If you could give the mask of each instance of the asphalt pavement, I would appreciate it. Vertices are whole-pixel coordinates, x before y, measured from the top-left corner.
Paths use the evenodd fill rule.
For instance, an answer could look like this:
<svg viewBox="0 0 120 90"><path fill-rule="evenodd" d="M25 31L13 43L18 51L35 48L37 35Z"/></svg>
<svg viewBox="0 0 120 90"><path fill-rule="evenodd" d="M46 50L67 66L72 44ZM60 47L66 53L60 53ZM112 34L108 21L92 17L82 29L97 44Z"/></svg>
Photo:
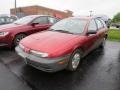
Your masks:
<svg viewBox="0 0 120 90"><path fill-rule="evenodd" d="M26 84L27 83L19 78L8 69L5 65L0 62L0 90L33 90Z"/></svg>
<svg viewBox="0 0 120 90"><path fill-rule="evenodd" d="M87 56L83 59L78 69L74 72L70 72L65 70L54 73L47 73L36 69L30 66L26 65L23 61L23 59L18 56L15 52L14 50L4 49L6 48L0 49L0 90L29 90L32 88L32 90L120 90L120 44L119 42L115 42L107 41L106 45L104 49L97 49L92 52ZM7 80L12 77L13 79L13 81L9 82ZM20 85L20 88L18 89L15 88L19 87Z"/></svg>

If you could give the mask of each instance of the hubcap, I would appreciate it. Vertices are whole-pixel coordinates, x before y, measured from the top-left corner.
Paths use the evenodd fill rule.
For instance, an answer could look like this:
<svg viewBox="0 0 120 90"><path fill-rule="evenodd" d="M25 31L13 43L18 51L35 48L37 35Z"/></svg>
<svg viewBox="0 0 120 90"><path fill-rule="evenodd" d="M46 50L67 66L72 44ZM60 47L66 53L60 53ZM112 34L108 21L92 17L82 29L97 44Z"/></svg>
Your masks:
<svg viewBox="0 0 120 90"><path fill-rule="evenodd" d="M16 45L18 45L21 40L26 36L22 35L16 39Z"/></svg>
<svg viewBox="0 0 120 90"><path fill-rule="evenodd" d="M72 62L72 66L75 70L78 66L80 61L80 55L81 54L77 53L73 56Z"/></svg>

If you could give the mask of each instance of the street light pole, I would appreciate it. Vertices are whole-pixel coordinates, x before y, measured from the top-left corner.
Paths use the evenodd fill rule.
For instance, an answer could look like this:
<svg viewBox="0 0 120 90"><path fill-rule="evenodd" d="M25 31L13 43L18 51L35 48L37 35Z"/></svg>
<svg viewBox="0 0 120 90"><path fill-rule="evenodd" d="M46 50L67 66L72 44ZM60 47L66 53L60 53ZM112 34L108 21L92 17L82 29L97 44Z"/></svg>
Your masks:
<svg viewBox="0 0 120 90"><path fill-rule="evenodd" d="M17 13L17 7L16 0L15 1L15 16Z"/></svg>

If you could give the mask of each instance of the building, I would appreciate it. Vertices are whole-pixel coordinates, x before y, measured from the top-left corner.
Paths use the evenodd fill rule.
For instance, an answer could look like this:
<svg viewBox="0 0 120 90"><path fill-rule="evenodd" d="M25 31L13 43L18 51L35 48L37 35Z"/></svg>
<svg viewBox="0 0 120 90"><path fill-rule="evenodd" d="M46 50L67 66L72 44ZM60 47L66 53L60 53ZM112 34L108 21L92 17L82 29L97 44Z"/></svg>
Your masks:
<svg viewBox="0 0 120 90"><path fill-rule="evenodd" d="M60 18L64 18L72 16L73 12L69 10L63 11L61 11L57 10L44 7L35 5L35 6L21 7L20 7L15 10L14 8L10 10L10 13L13 15L18 15L16 16L21 17L29 15L40 15L38 14L45 15L49 15L54 16Z"/></svg>

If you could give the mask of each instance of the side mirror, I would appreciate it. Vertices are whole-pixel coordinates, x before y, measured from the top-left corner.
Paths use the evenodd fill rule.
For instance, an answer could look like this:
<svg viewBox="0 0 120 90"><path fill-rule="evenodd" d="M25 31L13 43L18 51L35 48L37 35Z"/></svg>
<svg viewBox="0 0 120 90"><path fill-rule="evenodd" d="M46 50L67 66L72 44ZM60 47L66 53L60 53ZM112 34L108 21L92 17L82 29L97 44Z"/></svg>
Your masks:
<svg viewBox="0 0 120 90"><path fill-rule="evenodd" d="M31 26L35 26L36 25L40 23L32 23Z"/></svg>
<svg viewBox="0 0 120 90"><path fill-rule="evenodd" d="M92 34L96 34L97 32L98 31L90 30L87 32L87 35Z"/></svg>

